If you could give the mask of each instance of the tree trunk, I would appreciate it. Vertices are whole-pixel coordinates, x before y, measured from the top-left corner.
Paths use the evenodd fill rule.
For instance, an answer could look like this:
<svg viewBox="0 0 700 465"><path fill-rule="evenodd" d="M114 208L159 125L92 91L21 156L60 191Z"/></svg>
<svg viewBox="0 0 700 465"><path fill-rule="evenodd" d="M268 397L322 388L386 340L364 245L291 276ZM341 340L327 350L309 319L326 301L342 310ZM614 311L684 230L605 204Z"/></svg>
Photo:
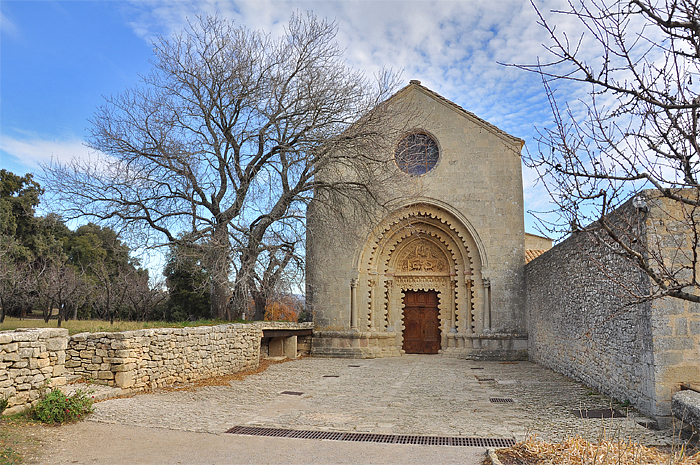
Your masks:
<svg viewBox="0 0 700 465"><path fill-rule="evenodd" d="M230 296L229 292L230 284L229 280L230 260L230 241L226 225L218 225L213 234L206 256L207 268L211 274L210 296L212 317L229 321L233 319L228 305Z"/></svg>
<svg viewBox="0 0 700 465"><path fill-rule="evenodd" d="M266 296L262 293L257 292L253 292L253 298L254 302L255 310L253 317L253 321L260 321L264 320L267 301Z"/></svg>
<svg viewBox="0 0 700 465"><path fill-rule="evenodd" d="M212 317L218 319L230 321L233 319L229 308L229 287L228 278L224 281L221 277L217 278L213 275L210 290L211 312Z"/></svg>

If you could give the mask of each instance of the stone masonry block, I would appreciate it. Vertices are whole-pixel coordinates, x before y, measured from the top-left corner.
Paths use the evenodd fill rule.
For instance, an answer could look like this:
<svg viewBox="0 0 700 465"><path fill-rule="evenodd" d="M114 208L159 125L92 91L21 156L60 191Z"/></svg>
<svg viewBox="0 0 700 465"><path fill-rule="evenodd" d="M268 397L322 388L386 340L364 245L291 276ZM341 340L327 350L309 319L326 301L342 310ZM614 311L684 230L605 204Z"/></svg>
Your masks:
<svg viewBox="0 0 700 465"><path fill-rule="evenodd" d="M14 342L15 343L11 343L0 345L0 351L9 352L16 352L18 349L18 343Z"/></svg>
<svg viewBox="0 0 700 465"><path fill-rule="evenodd" d="M38 356L40 352L39 352L38 348L33 348L30 347L26 348L22 348L18 350L20 358L27 358L36 357Z"/></svg>
<svg viewBox="0 0 700 465"><path fill-rule="evenodd" d="M59 377L53 377L50 381L50 385L53 386L61 386L66 385L67 381L65 377L57 376Z"/></svg>
<svg viewBox="0 0 700 465"><path fill-rule="evenodd" d="M15 362L20 360L20 356L18 352L10 352L12 353L7 353L1 356L3 361L8 362Z"/></svg>
<svg viewBox="0 0 700 465"><path fill-rule="evenodd" d="M62 337L60 338L52 338L47 341L46 346L46 350L51 351L65 350L68 345L68 339Z"/></svg>
<svg viewBox="0 0 700 465"><path fill-rule="evenodd" d="M292 359L296 359L297 355L297 336L292 336L284 338L284 354L287 358Z"/></svg>
<svg viewBox="0 0 700 465"><path fill-rule="evenodd" d="M676 318L674 324L675 322L675 334L678 336L683 336L687 335L688 331L687 319L685 318Z"/></svg>
<svg viewBox="0 0 700 465"><path fill-rule="evenodd" d="M39 332L35 330L31 330L25 331L19 330L14 333L13 340L17 342L28 342L37 341L39 337Z"/></svg>
<svg viewBox="0 0 700 465"><path fill-rule="evenodd" d="M269 343L269 357L280 357L284 356L284 339L280 337L272 338Z"/></svg>
<svg viewBox="0 0 700 465"><path fill-rule="evenodd" d="M685 337L677 336L675 337L666 337L656 338L654 341L654 348L655 352L663 352L671 350L686 350L695 348L695 343L694 338L690 337Z"/></svg>
<svg viewBox="0 0 700 465"><path fill-rule="evenodd" d="M671 405L671 410L674 416L686 423L693 425L696 429L700 429L700 393L688 390L677 392L673 395Z"/></svg>
<svg viewBox="0 0 700 465"><path fill-rule="evenodd" d="M118 350L129 349L131 344L127 341L113 341L111 344L111 349Z"/></svg>
<svg viewBox="0 0 700 465"><path fill-rule="evenodd" d="M116 373L114 379L117 386L124 389L133 386L134 380L133 371L125 371Z"/></svg>
<svg viewBox="0 0 700 465"><path fill-rule="evenodd" d="M653 309L654 313L658 313L670 315L675 314L683 314L685 310L684 302L679 299L670 298L672 299L661 299L654 302Z"/></svg>
<svg viewBox="0 0 700 465"><path fill-rule="evenodd" d="M700 335L700 320L693 320L689 321L689 331L691 335Z"/></svg>
<svg viewBox="0 0 700 465"><path fill-rule="evenodd" d="M678 351L674 351L670 352L663 352L655 354L655 361L658 366L671 366L680 364L684 361L683 353Z"/></svg>

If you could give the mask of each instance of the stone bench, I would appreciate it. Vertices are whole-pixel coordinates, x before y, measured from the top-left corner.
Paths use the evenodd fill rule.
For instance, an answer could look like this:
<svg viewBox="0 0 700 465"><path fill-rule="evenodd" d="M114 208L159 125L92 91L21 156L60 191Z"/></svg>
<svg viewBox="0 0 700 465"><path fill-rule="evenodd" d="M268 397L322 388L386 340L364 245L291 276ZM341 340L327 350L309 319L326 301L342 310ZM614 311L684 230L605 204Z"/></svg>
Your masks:
<svg viewBox="0 0 700 465"><path fill-rule="evenodd" d="M673 416L681 420L685 423L691 425L696 429L700 430L700 393L689 389L677 391L674 395L673 394L671 408Z"/></svg>

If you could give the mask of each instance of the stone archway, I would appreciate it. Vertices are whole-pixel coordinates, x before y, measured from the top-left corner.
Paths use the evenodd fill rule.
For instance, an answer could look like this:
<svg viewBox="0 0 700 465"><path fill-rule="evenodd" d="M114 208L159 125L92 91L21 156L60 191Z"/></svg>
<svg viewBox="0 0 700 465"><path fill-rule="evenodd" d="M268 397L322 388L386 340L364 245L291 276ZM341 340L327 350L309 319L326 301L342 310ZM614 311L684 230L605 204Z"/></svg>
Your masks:
<svg viewBox="0 0 700 465"><path fill-rule="evenodd" d="M407 291L435 291L440 297L437 303L440 338L440 353L461 353L472 346L471 336L483 328L483 312L485 289L482 277L482 259L473 236L462 222L443 208L425 203L420 203L401 208L385 219L369 238L359 258L357 279L353 283L351 313L352 324L358 331L389 336L395 339L394 348L402 350L404 343L404 296Z"/></svg>

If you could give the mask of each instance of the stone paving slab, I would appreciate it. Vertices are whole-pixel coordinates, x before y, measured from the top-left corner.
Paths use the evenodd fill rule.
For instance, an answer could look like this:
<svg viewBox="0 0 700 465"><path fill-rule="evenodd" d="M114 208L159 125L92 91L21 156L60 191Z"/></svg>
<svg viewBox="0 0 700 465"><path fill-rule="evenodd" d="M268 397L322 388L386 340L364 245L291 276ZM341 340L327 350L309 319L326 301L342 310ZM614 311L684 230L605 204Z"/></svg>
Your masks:
<svg viewBox="0 0 700 465"><path fill-rule="evenodd" d="M145 394L99 402L89 420L99 422L220 434L234 426L241 425L294 429L419 435L506 438L521 440L530 433L552 441L577 432L594 440L605 430L610 435L634 440L647 445L666 445L672 442L672 431L653 431L638 425L636 421L644 418L630 410L628 418L579 420L571 411L578 408L593 409L609 408L615 405L609 398L548 369L529 362L481 362L426 355L406 355L401 357L363 360L329 359L310 357L271 366L264 372L231 382L230 386L203 387L191 390ZM489 398L513 398L514 403L490 403ZM299 395L281 394L285 391L303 392Z"/></svg>

